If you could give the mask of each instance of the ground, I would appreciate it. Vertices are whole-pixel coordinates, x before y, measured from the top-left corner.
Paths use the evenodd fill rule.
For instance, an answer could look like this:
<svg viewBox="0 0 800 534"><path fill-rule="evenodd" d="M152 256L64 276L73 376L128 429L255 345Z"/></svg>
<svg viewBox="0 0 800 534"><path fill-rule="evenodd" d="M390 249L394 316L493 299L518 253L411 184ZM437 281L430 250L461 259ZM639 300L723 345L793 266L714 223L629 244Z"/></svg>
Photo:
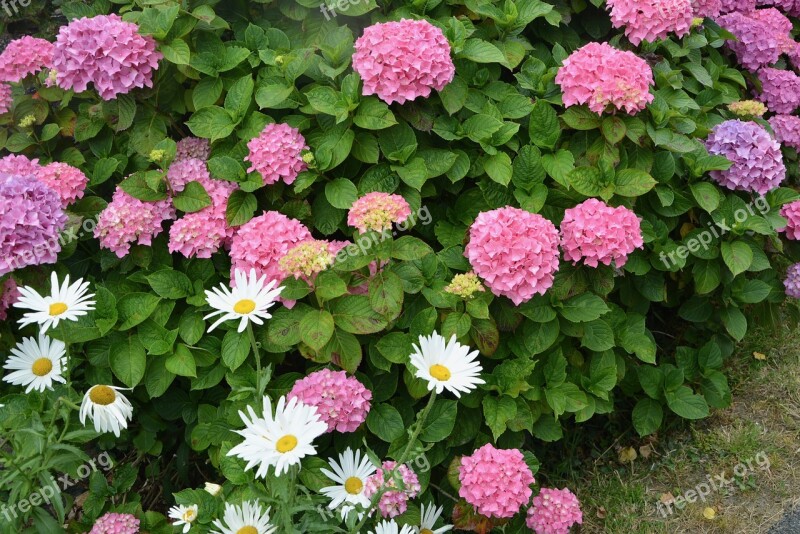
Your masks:
<svg viewBox="0 0 800 534"><path fill-rule="evenodd" d="M665 431L649 440L627 433L620 435L612 446L597 451L572 469L574 476L547 482L574 489L583 504L584 516L582 534L600 532L635 534L680 533L744 533L751 534L800 532L800 521L793 522L788 518L779 528L774 526L793 509L800 508L800 375L800 332L755 331L740 347L730 364L729 374L733 393L733 404L728 408L714 412L710 418L684 427ZM678 509L670 500L679 496L695 501ZM636 459L623 463L624 457L635 451ZM708 494L703 502L698 493Z"/></svg>

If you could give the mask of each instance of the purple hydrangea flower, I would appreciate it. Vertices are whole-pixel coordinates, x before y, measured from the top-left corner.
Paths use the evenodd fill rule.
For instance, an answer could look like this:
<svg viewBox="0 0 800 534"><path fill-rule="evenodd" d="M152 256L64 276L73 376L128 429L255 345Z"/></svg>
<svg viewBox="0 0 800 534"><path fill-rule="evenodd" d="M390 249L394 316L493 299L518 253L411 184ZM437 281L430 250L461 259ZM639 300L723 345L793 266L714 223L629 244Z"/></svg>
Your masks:
<svg viewBox="0 0 800 534"><path fill-rule="evenodd" d="M800 263L795 263L788 268L784 282L786 295L795 298L800 298Z"/></svg>

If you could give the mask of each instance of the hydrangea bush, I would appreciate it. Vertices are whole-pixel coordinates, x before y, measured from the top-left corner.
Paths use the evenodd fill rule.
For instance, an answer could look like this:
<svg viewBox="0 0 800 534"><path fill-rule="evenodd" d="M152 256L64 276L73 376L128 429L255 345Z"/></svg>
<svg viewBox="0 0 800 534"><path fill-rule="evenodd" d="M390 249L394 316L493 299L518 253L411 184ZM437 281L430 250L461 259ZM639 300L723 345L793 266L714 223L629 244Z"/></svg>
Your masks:
<svg viewBox="0 0 800 534"><path fill-rule="evenodd" d="M295 0L278 1L61 1L62 26L55 34L14 38L0 55L0 348L4 370L0 393L0 530L51 532L259 532L510 532L565 533L583 520L577 488L547 488L554 467L536 459L557 448L576 426L611 414L645 437L658 431L668 418L701 419L732 401L724 366L754 321L795 321L800 297L797 90L796 2L603 0L471 0L394 2ZM54 478L66 476L74 488L32 500Z"/></svg>

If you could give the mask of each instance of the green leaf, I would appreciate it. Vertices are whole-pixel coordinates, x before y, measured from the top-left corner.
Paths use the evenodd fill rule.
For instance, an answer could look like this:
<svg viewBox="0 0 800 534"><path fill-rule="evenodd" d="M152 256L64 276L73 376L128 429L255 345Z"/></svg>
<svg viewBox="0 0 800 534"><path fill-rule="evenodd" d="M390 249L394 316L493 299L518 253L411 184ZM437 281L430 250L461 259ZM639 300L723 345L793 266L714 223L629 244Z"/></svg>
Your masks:
<svg viewBox="0 0 800 534"><path fill-rule="evenodd" d="M194 135L198 137L210 139L212 141L230 136L236 126L236 122L227 110L217 106L209 106L198 110L194 113L186 124Z"/></svg>
<svg viewBox="0 0 800 534"><path fill-rule="evenodd" d="M338 178L326 184L325 189L325 195L329 203L334 207L340 209L349 209L358 198L358 190L351 180L344 178Z"/></svg>
<svg viewBox="0 0 800 534"><path fill-rule="evenodd" d="M592 197L599 196L603 196L608 190L607 185L603 183L601 171L594 167L578 167L569 172L567 176L568 177L569 185L579 193L583 195Z"/></svg>
<svg viewBox="0 0 800 534"><path fill-rule="evenodd" d="M183 190L173 197L173 203L175 208L186 213L192 213L197 212L211 205L211 199L203 186L197 180L188 182Z"/></svg>
<svg viewBox="0 0 800 534"><path fill-rule="evenodd" d="M432 443L439 442L450 436L455 426L457 415L457 402L449 400L439 399L434 404L422 428L420 439L425 442Z"/></svg>
<svg viewBox="0 0 800 534"><path fill-rule="evenodd" d="M117 304L118 312L120 321L119 330L123 331L131 328L145 321L155 310L161 300L159 297L149 293L129 293L121 298Z"/></svg>
<svg viewBox="0 0 800 534"><path fill-rule="evenodd" d="M576 130L590 130L599 128L601 125L601 117L584 106L571 106L566 110L562 116L562 118L568 126Z"/></svg>
<svg viewBox="0 0 800 534"><path fill-rule="evenodd" d="M133 174L121 182L118 186L125 192L137 199L148 202L162 200L167 198L166 185L163 181L163 173L156 171L150 171L146 172L138 172ZM158 190L151 188L148 181L154 178L159 178L159 186Z"/></svg>
<svg viewBox="0 0 800 534"><path fill-rule="evenodd" d="M602 320L598 319L584 324L584 334L581 340L581 346L587 347L591 350L599 352L610 349L614 347L614 334L609 324Z"/></svg>
<svg viewBox="0 0 800 534"><path fill-rule="evenodd" d="M144 376L146 367L146 357L145 350L140 341L138 336L133 332L129 332L116 339L111 344L109 351L109 362L114 375L127 387L132 388L139 384Z"/></svg>
<svg viewBox="0 0 800 534"><path fill-rule="evenodd" d="M639 400L634 408L632 415L633 423L635 429L639 435L643 437L652 434L660 428L663 418L663 410L661 405L658 401L648 398L644 398Z"/></svg>
<svg viewBox="0 0 800 534"><path fill-rule="evenodd" d="M771 286L765 282L753 279L755 280L746 280L741 286L734 286L733 291L733 296L741 302L749 304L757 303L765 300L771 291Z"/></svg>
<svg viewBox="0 0 800 534"><path fill-rule="evenodd" d="M630 197L635 197L643 195L651 190L657 183L650 174L644 171L636 169L623 169L616 172L614 193L621 196Z"/></svg>
<svg viewBox="0 0 800 534"><path fill-rule="evenodd" d="M256 198L252 193L248 193L238 189L233 191L228 200L226 211L226 218L228 225L233 227L242 225L249 221L254 215L257 208L257 202Z"/></svg>
<svg viewBox="0 0 800 534"><path fill-rule="evenodd" d="M166 359L165 366L168 371L178 376L191 377L196 377L196 364L194 356L188 347L182 344L178 344L175 349L174 353Z"/></svg>
<svg viewBox="0 0 800 534"><path fill-rule="evenodd" d="M382 403L372 407L367 417L366 423L369 430L380 439L390 443L399 438L405 434L405 426L398 410L389 404Z"/></svg>
<svg viewBox="0 0 800 534"><path fill-rule="evenodd" d="M721 253L724 261L734 276L746 271L751 265L753 260L753 252L749 245L742 241L737 241L733 242L721 242Z"/></svg>
<svg viewBox="0 0 800 534"><path fill-rule="evenodd" d="M495 441L506 431L508 421L514 418L517 412L517 405L513 398L506 396L497 397L492 395L488 395L483 398L482 402L484 417L487 425L491 430Z"/></svg>
<svg viewBox="0 0 800 534"><path fill-rule="evenodd" d="M191 52L189 47L186 42L178 38L172 41L168 44L165 44L160 47L160 51L163 53L165 59L170 62L177 65L189 65L191 58Z"/></svg>
<svg viewBox="0 0 800 534"><path fill-rule="evenodd" d="M717 209L720 203L720 195L717 187L710 183L706 182L697 182L699 183L690 184L690 189L699 206L709 213L710 213Z"/></svg>
<svg viewBox="0 0 800 534"><path fill-rule="evenodd" d="M666 396L667 404L672 411L681 417L693 420L703 418L709 416L709 408L707 403L702 395L694 394L690 388L684 385L673 391L667 391Z"/></svg>
<svg viewBox="0 0 800 534"><path fill-rule="evenodd" d="M353 120L356 125L362 128L372 130L379 130L387 128L398 123L388 105L377 98L373 96L367 96L360 103Z"/></svg>
<svg viewBox="0 0 800 534"><path fill-rule="evenodd" d="M247 75L237 80L229 89L225 99L224 108L228 111L235 122L238 122L243 119L252 101L254 89L255 85L251 75Z"/></svg>
<svg viewBox="0 0 800 534"><path fill-rule="evenodd" d="M620 117L614 116L603 118L601 127L601 131L606 140L613 145L621 141L625 136L627 132L627 128L623 120Z"/></svg>
<svg viewBox="0 0 800 534"><path fill-rule="evenodd" d="M370 304L373 310L381 315L395 317L400 314L403 303L404 293L401 279L394 273L390 271L381 271L373 277L369 284L369 298Z"/></svg>
<svg viewBox="0 0 800 534"><path fill-rule="evenodd" d="M502 65L506 65L506 58L502 51L492 44L488 42L478 39L472 38L465 41L463 49L457 55L457 57L467 59L479 63L498 63Z"/></svg>
<svg viewBox="0 0 800 534"><path fill-rule="evenodd" d="M433 253L433 249L425 242L417 238L410 236L403 236L393 242L392 251L392 257L401 260L411 261L421 259L430 254Z"/></svg>
<svg viewBox="0 0 800 534"><path fill-rule="evenodd" d="M182 272L169 269L163 269L147 276L148 282L156 293L162 298L173 299L178 299L188 297L192 292L192 284L190 279Z"/></svg>
<svg viewBox="0 0 800 534"><path fill-rule="evenodd" d="M586 292L571 298L563 303L560 312L563 317L572 322L587 322L597 319L609 311L609 308L603 300L595 294Z"/></svg>
<svg viewBox="0 0 800 534"><path fill-rule="evenodd" d="M530 115L529 131L531 142L540 147L550 149L554 148L560 136L560 128L557 114L551 105L543 100L537 100Z"/></svg>
<svg viewBox="0 0 800 534"><path fill-rule="evenodd" d="M386 322L384 318L372 309L369 298L365 296L355 295L342 297L332 302L330 310L333 315L336 326L347 332L355 334L367 334L379 332L386 327Z"/></svg>
<svg viewBox="0 0 800 534"><path fill-rule="evenodd" d="M322 310L311 310L302 319L299 324L299 328L301 340L307 345L316 351L318 351L327 344L333 335L335 326L333 317L328 311Z"/></svg>
<svg viewBox="0 0 800 534"><path fill-rule="evenodd" d="M512 163L510 157L504 152L499 152L496 154L488 157L484 163L484 168L489 177L494 181L506 187L510 183L512 176Z"/></svg>
<svg viewBox="0 0 800 534"><path fill-rule="evenodd" d="M234 330L230 330L225 335L222 342L221 351L222 362L231 370L234 371L240 367L246 360L250 353L251 347L249 337L246 333L240 333Z"/></svg>
<svg viewBox="0 0 800 534"><path fill-rule="evenodd" d="M740 341L745 337L747 330L747 320L743 313L738 308L730 306L721 310L720 315L723 324L728 332L736 341Z"/></svg>

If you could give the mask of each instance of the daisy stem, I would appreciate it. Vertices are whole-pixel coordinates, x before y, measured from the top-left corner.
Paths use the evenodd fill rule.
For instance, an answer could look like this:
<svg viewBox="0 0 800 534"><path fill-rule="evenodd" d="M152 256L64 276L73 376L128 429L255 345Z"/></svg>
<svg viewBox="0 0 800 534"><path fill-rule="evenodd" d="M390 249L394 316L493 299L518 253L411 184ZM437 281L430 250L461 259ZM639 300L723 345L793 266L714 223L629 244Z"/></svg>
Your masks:
<svg viewBox="0 0 800 534"><path fill-rule="evenodd" d="M247 330L251 346L254 354L256 367L256 386L258 397L262 397L264 393L264 386L262 386L261 358L251 321L248 321L247 326Z"/></svg>
<svg viewBox="0 0 800 534"><path fill-rule="evenodd" d="M68 394L71 390L71 386L70 357L69 345L67 341L66 331L64 325L65 323L62 321L60 328L61 335L64 341L65 353L65 365L64 374L66 379L66 383Z"/></svg>

